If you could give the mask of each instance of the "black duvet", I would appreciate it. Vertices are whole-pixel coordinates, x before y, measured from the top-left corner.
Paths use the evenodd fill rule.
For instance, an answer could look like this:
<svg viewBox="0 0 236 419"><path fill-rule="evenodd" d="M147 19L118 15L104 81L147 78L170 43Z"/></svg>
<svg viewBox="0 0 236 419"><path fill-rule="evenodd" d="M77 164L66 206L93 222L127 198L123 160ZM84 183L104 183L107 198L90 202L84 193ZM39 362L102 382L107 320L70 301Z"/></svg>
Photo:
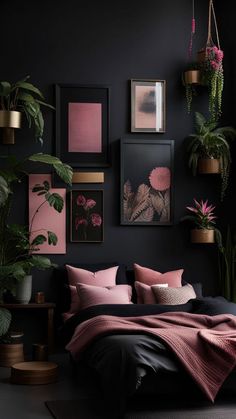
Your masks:
<svg viewBox="0 0 236 419"><path fill-rule="evenodd" d="M143 334L110 334L95 340L84 353L82 359L88 366L97 371L99 376L103 391L108 399L124 399L137 391L146 375L152 376L155 387L155 378L164 372L168 375L179 373L185 374L175 357L158 338ZM145 305L141 304L119 305L103 305L93 306L81 311L68 320L63 327L62 334L65 344L69 342L77 325L91 318L102 314L109 315L129 317L154 314L160 314L166 312L187 312L199 314L204 314L212 316L219 314L231 314L236 315L236 304L229 302L222 297L208 298L195 299L191 300L185 304L179 305Z"/></svg>

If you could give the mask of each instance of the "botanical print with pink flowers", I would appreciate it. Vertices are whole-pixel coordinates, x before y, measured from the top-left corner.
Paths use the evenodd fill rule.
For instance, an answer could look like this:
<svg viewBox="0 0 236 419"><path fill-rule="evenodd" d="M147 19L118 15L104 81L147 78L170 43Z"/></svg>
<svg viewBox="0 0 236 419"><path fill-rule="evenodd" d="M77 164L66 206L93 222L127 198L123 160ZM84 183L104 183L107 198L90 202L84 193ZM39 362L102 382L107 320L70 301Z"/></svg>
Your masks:
<svg viewBox="0 0 236 419"><path fill-rule="evenodd" d="M84 191L82 190L75 190L71 192L71 242L98 242L103 241L103 191L99 190Z"/></svg>
<svg viewBox="0 0 236 419"><path fill-rule="evenodd" d="M150 170L147 181L139 185L136 190L133 190L131 181L127 179L124 185L123 206L123 214L125 222L145 222L149 223L155 221L166 223L170 221L170 198L171 176L171 170L167 167L157 166Z"/></svg>

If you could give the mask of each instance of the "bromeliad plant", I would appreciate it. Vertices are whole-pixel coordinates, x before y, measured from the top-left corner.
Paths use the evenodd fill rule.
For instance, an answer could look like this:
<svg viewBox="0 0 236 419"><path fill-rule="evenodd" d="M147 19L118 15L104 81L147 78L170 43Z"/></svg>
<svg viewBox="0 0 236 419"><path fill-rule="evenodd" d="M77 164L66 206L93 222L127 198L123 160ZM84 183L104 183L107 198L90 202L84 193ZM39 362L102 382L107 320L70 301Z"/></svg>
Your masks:
<svg viewBox="0 0 236 419"><path fill-rule="evenodd" d="M11 84L7 81L0 82L0 111L17 111L22 112L25 114L28 121L29 127L34 127L35 133L35 138L41 142L43 142L42 138L44 130L44 120L41 109L41 105L54 109L54 107L44 101L44 97L40 90L35 86L28 82L30 76L26 76L24 79Z"/></svg>
<svg viewBox="0 0 236 419"><path fill-rule="evenodd" d="M195 206L187 206L186 208L191 214L192 215L187 215L182 219L184 220L188 220L192 222L198 229L215 229L215 221L213 221L217 218L214 214L214 212L215 206L211 205L208 205L208 200L204 201L202 199L199 203L195 198L194 201Z"/></svg>
<svg viewBox="0 0 236 419"><path fill-rule="evenodd" d="M53 245L57 244L57 237L53 232L48 231L44 234L38 234L32 241L31 234L33 231L33 224L37 209L30 226L26 226L17 224L9 224L8 219L13 202L14 190L15 185L21 183L23 178L28 175L27 166L29 162L46 164L51 165L62 180L68 184L71 184L72 176L72 171L71 167L61 162L58 158L45 154L39 153L30 156L22 161L18 161L14 156L6 157L5 168L0 170L0 300L5 290L14 290L17 281L21 280L30 273L33 267L40 269L46 269L54 266L48 258L42 255L32 254L32 252L36 252L39 246L47 240L48 244ZM59 212L62 211L64 203L62 198L59 194L51 192L49 183L44 181L42 185L34 185L33 192L39 195L43 195L45 199L41 205L49 205ZM0 336L4 328L4 321L8 321L9 318L3 309L0 309Z"/></svg>

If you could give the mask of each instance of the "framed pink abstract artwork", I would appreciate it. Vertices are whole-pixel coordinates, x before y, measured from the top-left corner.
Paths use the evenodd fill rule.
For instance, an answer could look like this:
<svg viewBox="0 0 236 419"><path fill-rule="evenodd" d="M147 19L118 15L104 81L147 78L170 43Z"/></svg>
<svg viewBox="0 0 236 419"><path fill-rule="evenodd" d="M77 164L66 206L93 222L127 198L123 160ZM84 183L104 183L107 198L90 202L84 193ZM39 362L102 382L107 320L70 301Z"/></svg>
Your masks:
<svg viewBox="0 0 236 419"><path fill-rule="evenodd" d="M38 250L34 253L45 254L66 254L66 188L51 188L51 174L31 174L29 177L29 226L31 233L31 242L37 235L41 234L47 238L42 244L38 245ZM54 209L45 198L45 194L40 192L40 188L42 189L43 184L51 196L51 203L60 196L60 202L62 207L59 212ZM54 240L50 240L55 234L57 239L55 245Z"/></svg>
<svg viewBox="0 0 236 419"><path fill-rule="evenodd" d="M61 84L56 86L56 152L57 156L67 163L74 167L105 167L109 165L109 88L106 86L69 85Z"/></svg>
<svg viewBox="0 0 236 419"><path fill-rule="evenodd" d="M133 79L131 82L131 132L151 132L160 133L165 132L165 104L166 84L164 80L141 80Z"/></svg>

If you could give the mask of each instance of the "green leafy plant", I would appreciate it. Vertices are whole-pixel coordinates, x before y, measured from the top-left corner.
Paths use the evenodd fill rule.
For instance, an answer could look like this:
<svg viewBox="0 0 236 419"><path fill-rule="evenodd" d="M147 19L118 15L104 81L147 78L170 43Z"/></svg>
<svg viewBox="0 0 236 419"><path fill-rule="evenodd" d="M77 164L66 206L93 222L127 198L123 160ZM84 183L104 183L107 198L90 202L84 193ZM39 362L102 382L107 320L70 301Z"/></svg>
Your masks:
<svg viewBox="0 0 236 419"><path fill-rule="evenodd" d="M0 170L0 297L5 289L14 289L16 281L23 279L25 275L29 274L32 268L45 269L49 268L53 265L49 258L31 253L37 251L39 245L43 243L47 240L48 244L53 245L57 244L57 236L52 232L47 230L46 234L38 234L31 242L31 235L33 231L33 223L39 207L35 212L30 226L24 226L16 224L8 224L8 218L11 208L15 184L21 182L24 177L28 175L27 166L27 162L42 163L51 165L64 182L70 184L72 177L72 169L67 165L62 163L58 158L45 154L39 153L30 156L22 161L18 161L15 157L7 157L6 159L8 164L6 168ZM62 197L56 193L51 193L49 183L45 181L42 185L36 184L33 189L33 192L44 196L44 201L40 206L48 204L53 207L56 211L61 212L64 204Z"/></svg>
<svg viewBox="0 0 236 419"><path fill-rule="evenodd" d="M220 291L223 296L231 301L236 302L236 271L235 267L236 261L236 236L232 232L229 226L228 227L226 237L223 244L222 234L218 229L216 236L216 240L218 247L218 263L219 271Z"/></svg>
<svg viewBox="0 0 236 419"><path fill-rule="evenodd" d="M35 134L35 138L42 143L42 138L44 130L44 120L41 109L41 105L54 109L54 107L44 101L44 97L40 90L32 84L28 82L30 76L26 76L24 79L12 84L6 81L0 82L0 110L11 111L18 111L23 112L26 116L30 128L34 125Z"/></svg>
<svg viewBox="0 0 236 419"><path fill-rule="evenodd" d="M189 157L188 164L195 176L197 172L198 162L200 158L218 159L220 160L221 180L221 200L224 196L228 185L229 174L231 162L231 156L230 147L228 141L234 139L236 136L236 130L232 127L221 127L217 128L217 123L211 120L207 121L203 115L197 112L195 114L195 125L196 133L189 135L187 145L187 150Z"/></svg>
<svg viewBox="0 0 236 419"><path fill-rule="evenodd" d="M1 341L1 337L6 335L9 329L11 321L11 315L10 311L4 308L0 308L0 343Z"/></svg>

